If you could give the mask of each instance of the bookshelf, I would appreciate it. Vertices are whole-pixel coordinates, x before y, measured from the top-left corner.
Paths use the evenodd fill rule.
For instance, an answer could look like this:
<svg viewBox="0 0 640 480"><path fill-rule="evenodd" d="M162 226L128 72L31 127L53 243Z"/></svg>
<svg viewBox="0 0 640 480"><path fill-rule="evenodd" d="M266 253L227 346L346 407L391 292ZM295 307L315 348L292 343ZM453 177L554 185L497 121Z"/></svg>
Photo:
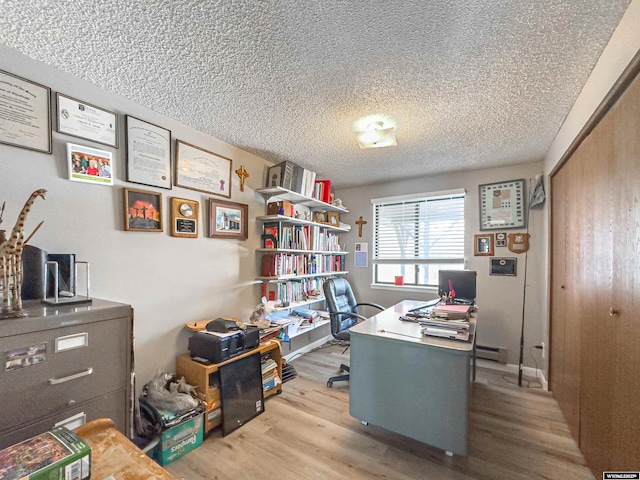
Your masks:
<svg viewBox="0 0 640 480"><path fill-rule="evenodd" d="M350 231L339 224L317 221L319 213L326 219L328 211L338 215L348 213L348 209L277 186L270 186L255 190L265 197L265 215L257 217L262 235L261 247L256 249L258 280L262 285L262 295L269 300L281 301L286 305L283 309L292 310L298 307L324 308L323 283L326 278L347 275L346 257L349 253L340 246L338 234ZM288 342L283 342L283 355L287 360L298 354L322 344L331 337L329 320L316 320L312 325L290 333ZM281 206L275 214L273 206L274 202ZM309 297L313 291L317 296Z"/></svg>

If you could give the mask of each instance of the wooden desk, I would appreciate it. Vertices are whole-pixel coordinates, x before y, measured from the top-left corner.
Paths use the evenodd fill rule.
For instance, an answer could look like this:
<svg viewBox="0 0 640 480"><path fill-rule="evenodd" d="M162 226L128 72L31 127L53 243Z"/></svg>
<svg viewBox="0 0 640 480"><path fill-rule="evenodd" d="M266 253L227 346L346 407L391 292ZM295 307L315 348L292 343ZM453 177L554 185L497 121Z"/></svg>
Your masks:
<svg viewBox="0 0 640 480"><path fill-rule="evenodd" d="M119 431L115 427L114 422L109 419L104 418L91 421L75 429L76 433L84 439L92 448L91 479L102 480L110 476L117 480L174 480L173 476L149 457Z"/></svg>
<svg viewBox="0 0 640 480"><path fill-rule="evenodd" d="M400 321L399 316L425 303L417 301L403 301L350 329L350 414L366 423L370 423L442 449L449 454L467 455L468 417L470 389L470 357L474 350L476 319L474 315L471 320L470 340L466 342L422 335L419 324Z"/></svg>

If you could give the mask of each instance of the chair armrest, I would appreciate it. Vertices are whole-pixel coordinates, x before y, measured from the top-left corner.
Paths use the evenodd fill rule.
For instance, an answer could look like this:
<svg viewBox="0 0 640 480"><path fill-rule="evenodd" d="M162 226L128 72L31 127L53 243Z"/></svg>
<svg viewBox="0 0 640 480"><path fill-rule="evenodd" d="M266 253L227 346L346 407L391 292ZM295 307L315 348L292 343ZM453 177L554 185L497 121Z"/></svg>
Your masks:
<svg viewBox="0 0 640 480"><path fill-rule="evenodd" d="M372 303L358 303L357 306L371 306L376 308L380 310L384 310L386 309L382 306L378 304Z"/></svg>
<svg viewBox="0 0 640 480"><path fill-rule="evenodd" d="M354 312L330 312L329 314L330 316L339 315L350 316L348 317L356 318L362 321L364 321L368 319L362 315L353 313Z"/></svg>

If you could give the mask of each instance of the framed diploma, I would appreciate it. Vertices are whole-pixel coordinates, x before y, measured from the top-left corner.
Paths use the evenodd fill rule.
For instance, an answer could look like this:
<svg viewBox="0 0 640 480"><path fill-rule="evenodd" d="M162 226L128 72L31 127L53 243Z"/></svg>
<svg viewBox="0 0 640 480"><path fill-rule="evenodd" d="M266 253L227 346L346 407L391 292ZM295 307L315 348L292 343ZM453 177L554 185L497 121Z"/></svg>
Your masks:
<svg viewBox="0 0 640 480"><path fill-rule="evenodd" d="M480 226L480 230L502 229L513 228L520 228L524 226L526 218L525 203L525 179L517 179L482 185L479 186Z"/></svg>
<svg viewBox="0 0 640 480"><path fill-rule="evenodd" d="M171 170L171 131L128 115L126 115L126 153L127 173L126 180L130 182L168 189L172 189Z"/></svg>
<svg viewBox="0 0 640 480"><path fill-rule="evenodd" d="M48 153L52 153L52 145L50 105L51 89L36 83L0 70L0 143L27 149Z"/></svg>
<svg viewBox="0 0 640 480"><path fill-rule="evenodd" d="M207 193L231 198L231 171L232 161L229 159L181 141L177 140L176 145L175 180L175 185Z"/></svg>
<svg viewBox="0 0 640 480"><path fill-rule="evenodd" d="M57 112L57 132L74 136L106 145L118 148L118 143L117 114L64 95L57 92L56 96Z"/></svg>

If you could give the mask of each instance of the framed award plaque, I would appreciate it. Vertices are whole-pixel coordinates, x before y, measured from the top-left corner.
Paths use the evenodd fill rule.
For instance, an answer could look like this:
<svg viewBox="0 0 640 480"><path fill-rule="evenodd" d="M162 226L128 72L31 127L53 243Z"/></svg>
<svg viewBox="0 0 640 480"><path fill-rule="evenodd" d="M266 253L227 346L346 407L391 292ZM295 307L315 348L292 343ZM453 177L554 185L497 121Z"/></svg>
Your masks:
<svg viewBox="0 0 640 480"><path fill-rule="evenodd" d="M526 215L525 206L525 179L517 179L482 185L479 186L480 226L480 231L498 229L520 228L525 226Z"/></svg>
<svg viewBox="0 0 640 480"><path fill-rule="evenodd" d="M174 197L171 197L171 236L193 238L198 237L198 231L199 205L198 201Z"/></svg>

